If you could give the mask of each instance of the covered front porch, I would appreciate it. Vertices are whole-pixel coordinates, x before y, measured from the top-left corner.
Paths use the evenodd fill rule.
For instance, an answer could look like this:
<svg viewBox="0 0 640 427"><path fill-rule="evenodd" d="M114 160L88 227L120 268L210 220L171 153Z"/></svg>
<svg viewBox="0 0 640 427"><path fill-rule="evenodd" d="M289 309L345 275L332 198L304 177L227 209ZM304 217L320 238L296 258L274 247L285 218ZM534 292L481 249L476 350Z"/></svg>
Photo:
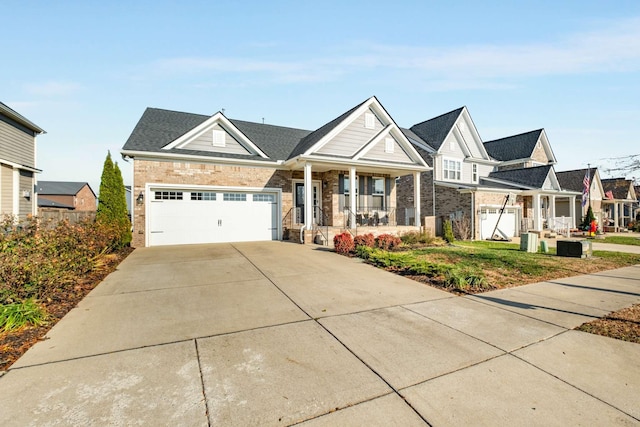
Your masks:
<svg viewBox="0 0 640 427"><path fill-rule="evenodd" d="M283 238L307 243L316 242L330 242L335 235L346 231L354 235L370 233L377 235L385 233L398 235L410 230L418 230L420 226L420 207L418 202L411 208L398 208L396 202L396 177L413 173L415 179L419 180L423 169L395 167L376 165L340 165L317 162L304 162L299 169L292 172L292 207L283 217ZM420 201L420 186L416 186L414 201Z"/></svg>
<svg viewBox="0 0 640 427"><path fill-rule="evenodd" d="M576 228L579 220L576 215L576 201L577 193L564 191L543 191L523 191L517 198L517 203L521 206L522 217L520 223L520 233L534 232L542 234L570 235L571 230ZM568 212L558 212L557 208L558 204L563 204L568 208Z"/></svg>

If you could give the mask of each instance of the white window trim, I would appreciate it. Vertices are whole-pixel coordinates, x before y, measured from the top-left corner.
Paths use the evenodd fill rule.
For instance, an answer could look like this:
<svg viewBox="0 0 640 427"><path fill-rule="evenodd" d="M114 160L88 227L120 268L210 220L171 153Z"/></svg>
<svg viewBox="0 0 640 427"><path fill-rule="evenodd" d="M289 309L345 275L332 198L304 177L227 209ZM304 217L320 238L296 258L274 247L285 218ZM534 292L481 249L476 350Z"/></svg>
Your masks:
<svg viewBox="0 0 640 427"><path fill-rule="evenodd" d="M364 127L367 129L375 129L375 125L376 119L374 114L370 112L366 112L364 115Z"/></svg>
<svg viewBox="0 0 640 427"><path fill-rule="evenodd" d="M222 130L214 129L212 131L212 146L217 147L225 147L226 145L226 132Z"/></svg>
<svg viewBox="0 0 640 427"><path fill-rule="evenodd" d="M394 153L395 140L391 137L386 137L385 140L385 153Z"/></svg>
<svg viewBox="0 0 640 427"><path fill-rule="evenodd" d="M442 158L442 179L449 181L462 181L462 162L460 159L448 158ZM445 163L449 163L450 162L454 162L458 167L452 171L458 174L460 176L456 178L452 178L448 176L445 176L445 172L451 171L453 170L445 167Z"/></svg>
<svg viewBox="0 0 640 427"><path fill-rule="evenodd" d="M478 165L475 163L473 163L471 167L472 167L472 182L474 183L478 183L479 179L478 172Z"/></svg>

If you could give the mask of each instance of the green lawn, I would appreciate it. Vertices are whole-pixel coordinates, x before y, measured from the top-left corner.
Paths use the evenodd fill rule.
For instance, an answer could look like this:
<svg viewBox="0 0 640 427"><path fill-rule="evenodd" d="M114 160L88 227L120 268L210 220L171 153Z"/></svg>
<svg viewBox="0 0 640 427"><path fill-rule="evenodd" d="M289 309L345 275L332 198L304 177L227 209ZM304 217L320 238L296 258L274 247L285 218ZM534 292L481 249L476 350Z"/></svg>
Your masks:
<svg viewBox="0 0 640 427"><path fill-rule="evenodd" d="M601 240L597 240L597 242L628 245L640 246L640 236L636 235L634 236L608 236Z"/></svg>
<svg viewBox="0 0 640 427"><path fill-rule="evenodd" d="M477 292L508 287L613 269L631 265L640 264L640 255L615 252L595 251L593 257L588 259L555 257L555 248L550 248L548 254L523 252L519 250L519 245L499 242L475 241L473 242L457 242L451 246L437 246L398 252L386 252L378 250L368 250L360 254L366 259L376 265L426 283L459 292Z"/></svg>

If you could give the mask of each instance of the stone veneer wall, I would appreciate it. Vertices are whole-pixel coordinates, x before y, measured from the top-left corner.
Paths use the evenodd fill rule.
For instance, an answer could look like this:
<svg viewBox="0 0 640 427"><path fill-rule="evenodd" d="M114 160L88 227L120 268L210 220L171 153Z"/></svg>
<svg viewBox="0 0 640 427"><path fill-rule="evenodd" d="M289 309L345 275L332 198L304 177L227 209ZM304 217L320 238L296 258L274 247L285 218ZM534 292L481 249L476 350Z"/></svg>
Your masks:
<svg viewBox="0 0 640 427"><path fill-rule="evenodd" d="M203 185L236 187L277 188L282 189L282 218L286 215L293 206L293 201L291 181L293 174L289 171L277 170L272 168L246 167L165 161L134 160L133 217L134 225L132 247L143 247L145 243L145 204L139 205L135 203L135 198L141 192L145 192L145 183L154 183L169 184L178 186ZM152 196L149 194L145 194L145 199Z"/></svg>

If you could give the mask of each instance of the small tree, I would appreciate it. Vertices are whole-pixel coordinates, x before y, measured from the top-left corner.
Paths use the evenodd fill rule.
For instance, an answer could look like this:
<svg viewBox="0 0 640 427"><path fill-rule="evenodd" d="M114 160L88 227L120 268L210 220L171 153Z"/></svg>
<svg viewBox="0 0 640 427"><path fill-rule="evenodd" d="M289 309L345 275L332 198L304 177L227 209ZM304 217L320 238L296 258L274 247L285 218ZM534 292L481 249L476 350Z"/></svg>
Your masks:
<svg viewBox="0 0 640 427"><path fill-rule="evenodd" d="M443 224L443 238L446 242L451 243L455 240L455 239L452 228L452 224L450 220L445 220Z"/></svg>
<svg viewBox="0 0 640 427"><path fill-rule="evenodd" d="M589 205L587 212L585 216L581 225L581 229L586 230L588 230L590 226L591 222L595 220L595 216L592 209L591 205Z"/></svg>
<svg viewBox="0 0 640 427"><path fill-rule="evenodd" d="M96 217L96 221L102 224L115 228L119 239L116 246L123 246L131 243L131 237L130 222L127 213L125 190L121 173L118 165L113 163L109 151L103 166Z"/></svg>

